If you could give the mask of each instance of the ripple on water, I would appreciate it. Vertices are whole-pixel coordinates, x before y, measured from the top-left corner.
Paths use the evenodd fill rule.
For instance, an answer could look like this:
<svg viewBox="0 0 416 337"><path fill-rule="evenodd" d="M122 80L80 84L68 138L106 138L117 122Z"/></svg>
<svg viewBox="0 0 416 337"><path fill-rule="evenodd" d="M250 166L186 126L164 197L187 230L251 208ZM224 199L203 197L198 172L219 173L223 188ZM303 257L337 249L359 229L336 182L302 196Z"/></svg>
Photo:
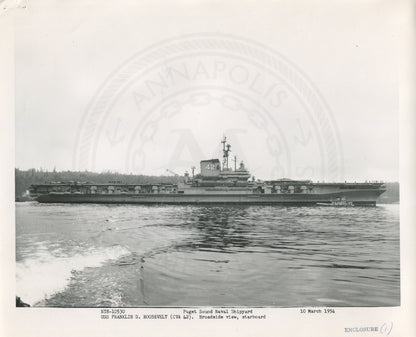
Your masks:
<svg viewBox="0 0 416 337"><path fill-rule="evenodd" d="M18 203L16 207L16 250L18 274L17 291L24 301L50 306L137 306L158 305L163 306L202 305L297 306L319 305L348 306L400 305L399 232L399 205L380 206L375 208L281 207L260 206L238 207L105 205L54 205L31 203Z"/></svg>

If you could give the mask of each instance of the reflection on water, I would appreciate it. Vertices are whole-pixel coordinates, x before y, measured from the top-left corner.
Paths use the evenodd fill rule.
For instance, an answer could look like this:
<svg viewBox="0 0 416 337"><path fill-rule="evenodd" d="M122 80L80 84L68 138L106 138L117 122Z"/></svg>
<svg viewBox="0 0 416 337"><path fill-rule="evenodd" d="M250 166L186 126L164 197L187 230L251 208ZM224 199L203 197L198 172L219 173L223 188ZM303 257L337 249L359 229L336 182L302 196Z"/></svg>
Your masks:
<svg viewBox="0 0 416 337"><path fill-rule="evenodd" d="M228 207L192 206L82 205L46 205L34 203L17 203L16 210L17 295L32 304L47 306L178 306L202 305L275 306L281 307L322 305L343 306L388 306L400 304L399 236L399 205L384 205L374 208L285 207L261 206ZM43 273L37 281L42 287L35 289L31 280L39 269Z"/></svg>
<svg viewBox="0 0 416 337"><path fill-rule="evenodd" d="M243 220L248 217L247 208L240 208L234 207L230 208L220 207L205 207L192 210L190 216L195 221L189 222L185 222L185 226L189 229L198 231L198 239L185 243L181 246L177 246L178 250L193 251L215 251L223 253L230 253L240 251L250 246L251 241L248 235L253 228L252 224Z"/></svg>

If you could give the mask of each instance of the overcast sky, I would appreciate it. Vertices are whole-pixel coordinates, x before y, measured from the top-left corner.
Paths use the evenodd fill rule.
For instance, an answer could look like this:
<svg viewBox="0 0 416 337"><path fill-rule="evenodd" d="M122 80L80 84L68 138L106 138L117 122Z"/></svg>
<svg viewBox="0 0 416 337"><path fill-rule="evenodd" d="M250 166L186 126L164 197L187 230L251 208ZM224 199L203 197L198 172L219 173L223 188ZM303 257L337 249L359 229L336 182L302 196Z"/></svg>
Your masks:
<svg viewBox="0 0 416 337"><path fill-rule="evenodd" d="M140 1L140 5L114 5L114 1L86 1L34 1L16 16L15 39L16 93L16 167L23 169L43 167L50 170L87 169L96 171L115 170L122 172L163 174L168 168L181 174L189 164L198 166L198 160L220 156L220 137L228 130L236 156L245 161L256 177L267 179L283 175L294 178L398 181L399 172L398 93L398 72L400 12L396 10L392 1L338 2L329 1L315 7L308 1L250 1L225 4L213 1L181 2ZM187 105L180 113L169 119L159 120L151 143L141 143L138 133L144 134L143 125L152 113L150 109L137 110L137 95L145 78L150 79L160 73L163 66L187 67L193 78L179 87L188 91L208 87L242 90L231 77L214 83L213 75L201 74L214 64L221 64L237 76L246 76L265 75L265 82L275 80L261 65L254 62L254 55L249 61L236 58L237 50L227 54L211 53L182 55L180 59L162 61L134 80L129 88L121 92L109 111L109 117L101 122L102 133L118 144L112 150L100 135L95 137L94 157L85 163L76 159L80 139L86 127L84 118L91 112L90 105L97 101L96 91L108 83L115 71L138 53L159 46L162 41L199 33L235 36L235 41L243 41L260 50L273 50L274 55L281 55L300 71L327 105L332 135L339 146L335 154L325 150L331 138L324 137L320 128L314 126L307 108L301 106L302 98L283 86L280 114L265 132L254 127L250 115L237 113L213 103L202 105ZM273 157L267 146L274 133L278 136L284 149L279 157ZM333 176L323 173L323 167L332 160L328 156L336 156L338 173ZM171 88L161 96L155 104L169 103ZM265 116L271 111L253 93L252 102L265 108ZM209 88L208 95L222 95L223 91ZM307 141L303 147L296 143L302 134ZM175 92L177 99L186 99ZM145 157L146 163L136 164Z"/></svg>

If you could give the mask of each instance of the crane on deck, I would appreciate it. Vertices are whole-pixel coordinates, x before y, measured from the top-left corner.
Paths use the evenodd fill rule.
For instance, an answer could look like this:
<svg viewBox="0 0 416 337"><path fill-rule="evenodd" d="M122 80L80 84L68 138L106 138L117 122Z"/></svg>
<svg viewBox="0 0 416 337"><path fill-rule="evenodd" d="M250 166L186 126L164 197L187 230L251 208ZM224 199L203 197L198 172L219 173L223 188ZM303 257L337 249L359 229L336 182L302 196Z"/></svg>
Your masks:
<svg viewBox="0 0 416 337"><path fill-rule="evenodd" d="M177 177L181 176L180 175L173 171L169 169L166 169L166 171L172 174Z"/></svg>

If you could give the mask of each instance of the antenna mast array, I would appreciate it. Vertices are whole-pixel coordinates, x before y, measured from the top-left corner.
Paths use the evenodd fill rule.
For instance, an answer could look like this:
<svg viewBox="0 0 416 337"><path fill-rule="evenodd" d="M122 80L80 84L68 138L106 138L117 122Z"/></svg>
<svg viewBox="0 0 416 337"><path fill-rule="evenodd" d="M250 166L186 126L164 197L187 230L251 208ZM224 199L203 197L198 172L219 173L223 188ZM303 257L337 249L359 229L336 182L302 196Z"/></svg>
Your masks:
<svg viewBox="0 0 416 337"><path fill-rule="evenodd" d="M223 145L223 170L229 170L228 163L229 152L231 152L231 146L230 144L226 144L226 136L224 136L222 141L221 142Z"/></svg>

